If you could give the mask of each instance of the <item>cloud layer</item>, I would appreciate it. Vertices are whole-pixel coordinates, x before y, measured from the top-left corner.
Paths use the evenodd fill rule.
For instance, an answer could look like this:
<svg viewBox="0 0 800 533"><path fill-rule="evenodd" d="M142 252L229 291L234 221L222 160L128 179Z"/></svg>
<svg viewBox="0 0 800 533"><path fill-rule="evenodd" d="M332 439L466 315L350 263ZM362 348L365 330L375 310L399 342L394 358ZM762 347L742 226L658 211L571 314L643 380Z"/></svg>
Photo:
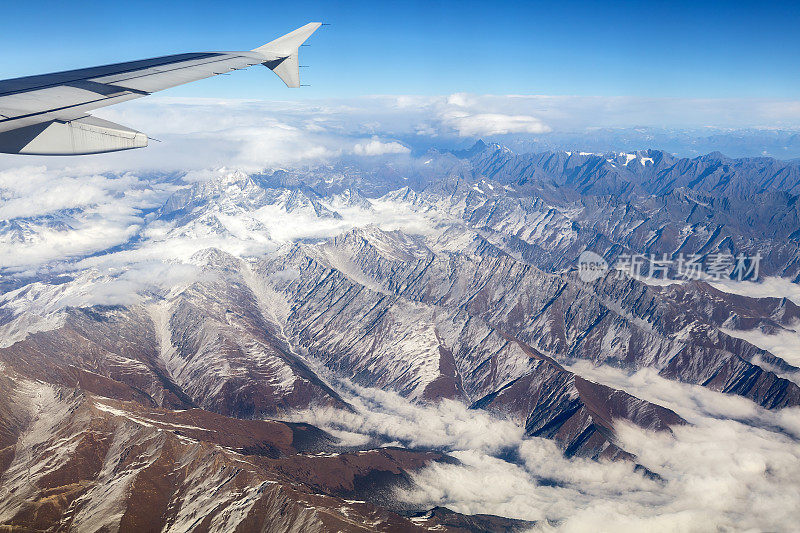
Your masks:
<svg viewBox="0 0 800 533"><path fill-rule="evenodd" d="M538 134L550 132L551 128L533 116L525 115L513 115L497 113L485 113L471 114L467 112L453 111L442 115L442 123L452 128L462 137L478 137L510 134L511 133L523 133Z"/></svg>
<svg viewBox="0 0 800 533"><path fill-rule="evenodd" d="M425 509L440 504L464 513L486 513L539 521L537 530L578 532L611 531L628 532L651 531L792 530L797 519L796 503L800 494L800 409L767 412L746 399L724 395L701 387L671 382L648 370L630 376L611 368L595 368L585 361L572 368L599 381L673 408L693 425L675 429L674 435L652 433L627 424L616 424L621 446L637 454L639 462L664 477L664 481L651 480L635 472L629 463L566 459L552 441L536 438L522 438L522 428L451 401L425 406L412 404L396 394L337 381L346 399L357 409L357 414L328 409L297 413L296 418L324 427L351 445L363 444L378 436L402 445L445 450L462 464L436 464L413 475L416 487L398 491L398 496L410 505Z"/></svg>
<svg viewBox="0 0 800 533"><path fill-rule="evenodd" d="M145 212L161 205L166 197L177 188L172 183L140 177L134 174L104 175L28 166L0 171L0 231L0 268L15 268L55 261L63 261L101 251L128 241L139 229L144 222Z"/></svg>
<svg viewBox="0 0 800 533"><path fill-rule="evenodd" d="M0 167L10 168L23 164L40 164L95 172L146 169L181 171L221 166L257 169L315 164L343 156L372 156L437 146L461 147L478 137L495 137L536 149L561 147L591 150L662 148L687 154L719 148L757 155L767 148L777 158L800 153L800 147L792 145L791 132L800 129L800 102L782 100L548 96L540 95L471 95L458 93L447 96L388 96L284 102L172 98L155 96L96 111L96 115L139 129L156 139L148 149L79 158L3 158ZM769 133L782 128L786 134Z"/></svg>

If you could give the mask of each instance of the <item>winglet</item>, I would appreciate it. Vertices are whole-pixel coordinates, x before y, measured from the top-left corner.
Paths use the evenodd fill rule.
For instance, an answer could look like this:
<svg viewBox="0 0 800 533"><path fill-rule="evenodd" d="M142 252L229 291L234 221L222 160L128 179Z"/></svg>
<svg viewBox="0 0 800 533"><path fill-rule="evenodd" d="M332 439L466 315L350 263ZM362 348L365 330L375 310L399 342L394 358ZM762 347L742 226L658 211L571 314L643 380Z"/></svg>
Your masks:
<svg viewBox="0 0 800 533"><path fill-rule="evenodd" d="M275 72L285 83L289 87L300 87L298 49L323 23L314 22L305 25L289 33L253 50L266 58L263 64Z"/></svg>

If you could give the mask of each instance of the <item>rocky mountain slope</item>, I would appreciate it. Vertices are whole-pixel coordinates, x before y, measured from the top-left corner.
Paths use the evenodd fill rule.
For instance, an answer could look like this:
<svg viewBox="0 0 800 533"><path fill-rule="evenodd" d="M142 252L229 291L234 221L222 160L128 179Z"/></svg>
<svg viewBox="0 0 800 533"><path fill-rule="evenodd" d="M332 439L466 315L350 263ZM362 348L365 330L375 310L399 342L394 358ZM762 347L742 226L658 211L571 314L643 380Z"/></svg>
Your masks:
<svg viewBox="0 0 800 533"><path fill-rule="evenodd" d="M357 438L332 426L327 431L297 420L305 413L338 413L355 421L363 414L351 394L360 387L385 391L413 405L434 407L450 401L520 429L520 439L548 439L568 458L624 464L632 476L661 480L619 436L619 425L668 437L691 423L673 408L575 372L576 361L632 373L649 371L672 383L700 386L780 415L800 406L799 361L737 332L793 335L800 311L792 299L735 295L709 280L663 284L610 271L590 282L583 281L573 268L580 253L590 249L612 262L623 253L664 254L761 253L761 275L796 277L798 165L770 160L728 160L717 153L687 161L657 151L605 155L556 152L523 155L480 143L464 153L432 152L420 160L356 167L344 164L301 172L280 171L258 176L232 171L180 186L144 214L141 225L124 244L63 262L5 271L0 315L0 524L10 530L316 531L517 530L538 524L492 516L468 516L442 508L410 508L397 498L397 489L413 487L415 472L434 466L458 464L445 447L405 447L388 434L370 430ZM70 236L70 211L42 220L20 218L0 225L3 239L26 244L53 230Z"/></svg>

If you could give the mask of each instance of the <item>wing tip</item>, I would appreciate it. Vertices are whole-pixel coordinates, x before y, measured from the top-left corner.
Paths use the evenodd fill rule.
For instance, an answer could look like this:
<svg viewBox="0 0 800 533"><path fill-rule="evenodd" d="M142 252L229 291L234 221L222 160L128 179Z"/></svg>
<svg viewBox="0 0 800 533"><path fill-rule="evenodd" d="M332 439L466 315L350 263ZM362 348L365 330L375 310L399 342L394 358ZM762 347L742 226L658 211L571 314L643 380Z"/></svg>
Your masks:
<svg viewBox="0 0 800 533"><path fill-rule="evenodd" d="M318 22L310 22L252 51L265 57L264 64L279 76L289 88L300 88L299 61L299 47L324 23Z"/></svg>
<svg viewBox="0 0 800 533"><path fill-rule="evenodd" d="M265 55L274 56L284 54L286 56L290 55L318 29L324 24L320 22L310 22L266 44L252 50L254 52Z"/></svg>

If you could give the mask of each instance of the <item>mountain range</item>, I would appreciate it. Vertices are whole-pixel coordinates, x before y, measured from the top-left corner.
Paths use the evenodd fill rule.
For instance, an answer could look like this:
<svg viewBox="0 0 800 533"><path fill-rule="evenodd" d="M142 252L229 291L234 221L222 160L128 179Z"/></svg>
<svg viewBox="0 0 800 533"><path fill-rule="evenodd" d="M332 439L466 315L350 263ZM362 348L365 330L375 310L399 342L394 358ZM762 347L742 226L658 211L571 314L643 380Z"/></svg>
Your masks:
<svg viewBox="0 0 800 533"><path fill-rule="evenodd" d="M717 152L688 160L655 150L602 154L558 151L524 154L480 141L467 151L430 151L419 158L394 157L256 174L224 169L198 181L158 176L170 192L154 207L140 209L141 221L124 241L99 251L78 251L65 258L3 269L0 317L0 525L12 531L425 531L513 531L562 526L563 516L538 520L413 505L399 495L414 489L419 471L462 464L450 449L360 425L362 391L377 390L411 406L460 405L468 412L519 428L518 440L551 440L564 459L614 465L656 486L671 480L625 445L620 424L667 440L694 424L691 414L582 373L582 368L611 368L630 375L648 371L669 383L699 387L762 411L794 417L800 402L800 357L758 339L793 337L800 309L789 296L768 294L766 280L800 281L800 164L767 158L730 159ZM630 253L663 258L759 255L760 272L738 293L733 279L667 280L625 275L613 268L589 282L575 268L580 254L589 249L612 265ZM54 233L68 239L86 215L83 209L67 209L0 222L0 242L9 246L33 246ZM493 454L512 464L520 461L504 448Z"/></svg>

